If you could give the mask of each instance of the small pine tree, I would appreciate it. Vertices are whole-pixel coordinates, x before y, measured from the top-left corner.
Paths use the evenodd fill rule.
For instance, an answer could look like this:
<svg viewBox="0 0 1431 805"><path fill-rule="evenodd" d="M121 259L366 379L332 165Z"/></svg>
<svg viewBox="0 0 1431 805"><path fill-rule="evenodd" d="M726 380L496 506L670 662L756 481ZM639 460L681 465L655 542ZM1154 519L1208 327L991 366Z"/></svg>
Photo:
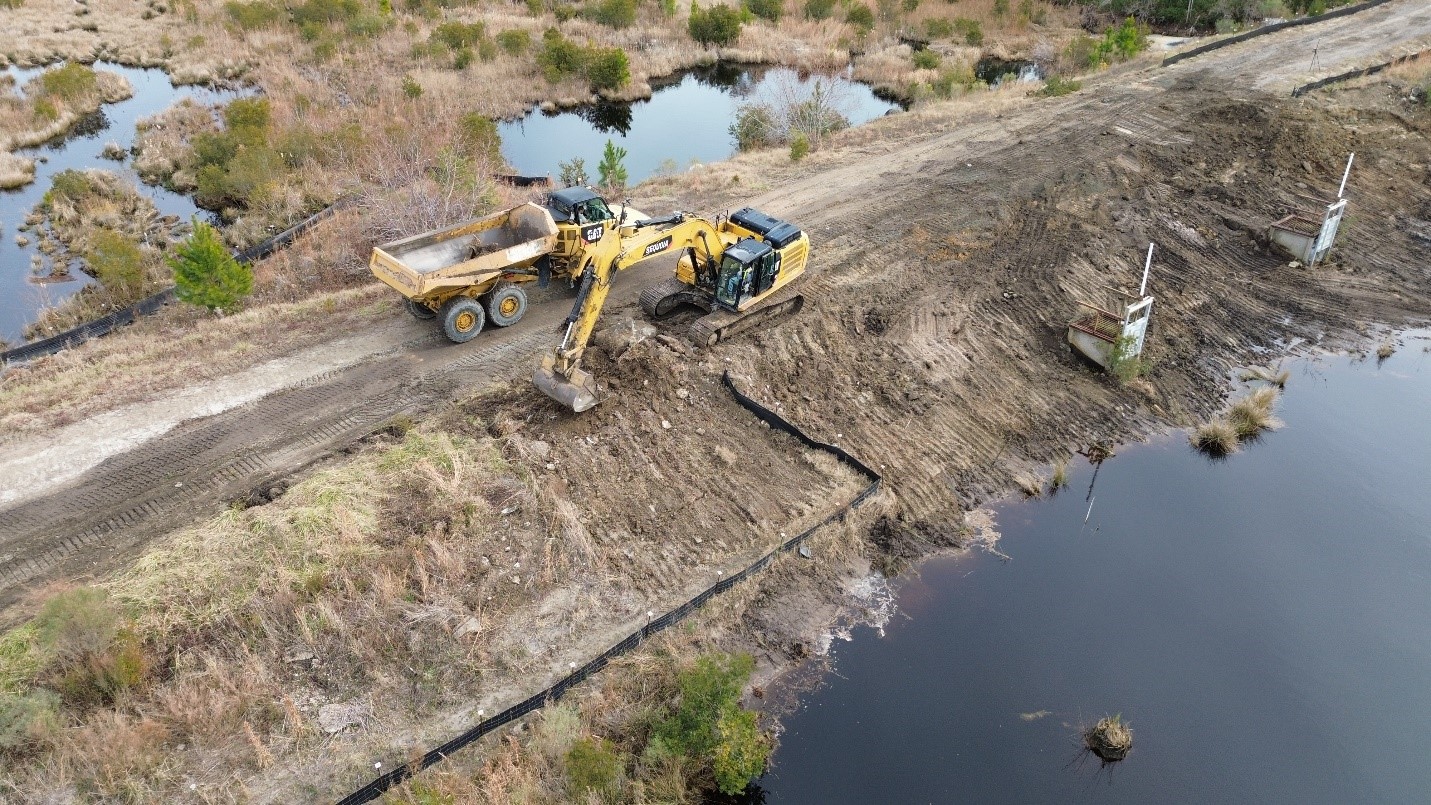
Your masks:
<svg viewBox="0 0 1431 805"><path fill-rule="evenodd" d="M559 180L563 187L584 186L590 181L582 158L575 157L568 161L562 161L558 162L559 170Z"/></svg>
<svg viewBox="0 0 1431 805"><path fill-rule="evenodd" d="M613 190L619 191L625 188L628 178L628 173L623 161L627 154L627 150L614 145L612 141L608 140L605 146L602 159L598 166L598 172L600 184Z"/></svg>
<svg viewBox="0 0 1431 805"><path fill-rule="evenodd" d="M251 293L253 278L250 266L237 262L228 251L214 228L196 218L192 235L182 243L168 262L174 272L177 298L181 301L214 310L233 309L241 299Z"/></svg>

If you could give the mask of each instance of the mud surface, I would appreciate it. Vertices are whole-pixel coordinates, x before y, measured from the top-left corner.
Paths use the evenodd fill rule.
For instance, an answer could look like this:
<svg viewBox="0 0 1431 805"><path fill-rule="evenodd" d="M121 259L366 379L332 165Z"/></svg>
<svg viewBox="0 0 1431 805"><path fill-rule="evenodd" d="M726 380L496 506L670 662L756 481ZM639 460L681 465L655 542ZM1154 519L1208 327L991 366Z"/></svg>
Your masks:
<svg viewBox="0 0 1431 805"><path fill-rule="evenodd" d="M717 439L736 410L703 386L731 367L752 394L820 437L840 444L884 472L895 518L932 545L955 540L965 508L1006 491L1081 445L1120 440L1204 417L1219 406L1229 367L1299 342L1342 343L1367 322L1399 322L1431 315L1425 222L1430 217L1428 120L1379 87L1289 99L1286 91L1305 80L1303 55L1319 40L1321 74L1422 46L1431 36L1431 18L1419 3L1404 3L1255 40L1165 69L1107 76L1079 94L961 122L958 128L903 130L897 117L878 123L879 139L848 152L846 163L784 184L760 197L731 199L795 221L810 231L815 249L804 313L766 331L687 357L680 326L665 327L663 341L591 351L594 371L612 385L612 398L582 418L563 414L525 380L568 310L569 298L557 290L535 301L525 322L458 347L445 343L428 323L403 322L390 351L354 363L342 355L286 388L143 439L68 482L33 482L24 501L0 511L0 595L8 604L29 584L111 568L156 535L291 474L401 414L419 414L498 383L505 391L470 404L478 420L521 422L531 440L551 444L553 477L588 507L581 513L592 533L659 533L661 515L720 532L725 523L779 522L755 500L740 506L719 492L725 478L762 477L778 488L798 481L746 460L749 439ZM1148 241L1159 244L1150 290L1157 297L1146 378L1122 387L1074 360L1062 333L1077 300L1098 301L1107 286L1135 286ZM1293 267L1264 244L1261 232L1306 193L1334 193L1347 152L1359 153L1349 192L1353 211L1332 260L1313 271ZM606 321L633 314L636 292L665 275L663 265L645 264L617 278Z"/></svg>

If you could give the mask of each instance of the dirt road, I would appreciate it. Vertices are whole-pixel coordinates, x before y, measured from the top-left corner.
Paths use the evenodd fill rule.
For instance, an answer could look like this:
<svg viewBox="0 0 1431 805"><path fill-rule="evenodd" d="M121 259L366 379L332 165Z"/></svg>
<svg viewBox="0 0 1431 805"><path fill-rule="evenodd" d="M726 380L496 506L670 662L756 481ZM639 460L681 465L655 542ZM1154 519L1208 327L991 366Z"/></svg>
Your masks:
<svg viewBox="0 0 1431 805"><path fill-rule="evenodd" d="M1348 332L1365 322L1431 315L1431 285L1416 222L1431 217L1426 126L1383 111L1361 114L1285 98L1292 85L1431 45L1431 10L1418 0L1405 0L1350 17L1258 38L1172 67L1106 75L1075 95L976 118L944 132L881 120L875 142L842 153L844 163L789 182L749 203L808 227L817 249L805 313L789 323L697 357L712 373L729 365L754 381L753 393L882 466L904 518L955 528L959 510L1010 487L1078 444L1130 436L1203 416L1219 405L1229 366L1277 343ZM226 399L204 401L211 413L157 433L140 409L107 424L112 436L132 430L131 447L94 463L81 430L56 439L6 444L0 457L0 488L16 490L0 513L0 601L10 604L25 587L51 578L103 571L158 534L214 511L226 500L283 487L283 478L402 414L415 415L493 384L516 383L502 403L512 415L542 411L540 430L575 436L613 427L615 411L643 404L639 388L624 387L588 418L563 417L525 383L541 352L550 348L570 302L555 288L512 330L487 332L466 346L448 345L427 322L393 324L391 348L374 353L372 343L327 352L295 383L257 397L229 386ZM1075 299L1097 300L1104 285L1128 285L1149 239L1160 244L1151 290L1159 297L1151 371L1144 382L1121 388L1073 361L1060 337ZM1362 154L1352 182L1354 213L1333 263L1314 272L1293 269L1257 241L1257 234L1307 190L1333 190L1348 150ZM607 316L629 313L639 289L663 276L664 265L643 265L618 278ZM71 478L19 459L44 447L58 468L94 465ZM636 455L662 433L641 433L634 418L620 424Z"/></svg>

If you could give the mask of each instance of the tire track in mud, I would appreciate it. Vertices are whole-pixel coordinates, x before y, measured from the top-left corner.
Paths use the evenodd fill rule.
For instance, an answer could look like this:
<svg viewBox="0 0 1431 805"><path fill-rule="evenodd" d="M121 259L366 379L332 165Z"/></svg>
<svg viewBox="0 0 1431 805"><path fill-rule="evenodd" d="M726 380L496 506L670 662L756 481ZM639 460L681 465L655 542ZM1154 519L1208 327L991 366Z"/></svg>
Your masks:
<svg viewBox="0 0 1431 805"><path fill-rule="evenodd" d="M102 569L149 538L213 512L220 502L282 477L375 430L399 413L413 414L471 388L511 378L556 340L550 327L564 315L565 305L558 300L511 331L495 331L454 359L457 349L432 336L413 339L361 366L320 372L280 391L213 416L188 422L145 444L104 461L58 491L0 511L0 605L12 604L21 585L48 575L85 573ZM416 369L435 358L436 366Z"/></svg>

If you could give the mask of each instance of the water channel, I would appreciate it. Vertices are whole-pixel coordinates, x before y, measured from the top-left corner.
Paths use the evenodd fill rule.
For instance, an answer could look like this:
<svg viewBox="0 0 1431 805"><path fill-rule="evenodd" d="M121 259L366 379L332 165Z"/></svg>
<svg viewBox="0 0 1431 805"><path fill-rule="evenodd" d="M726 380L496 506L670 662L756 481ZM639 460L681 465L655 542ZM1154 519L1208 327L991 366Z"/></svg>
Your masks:
<svg viewBox="0 0 1431 805"><path fill-rule="evenodd" d="M787 68L744 67L719 64L682 73L676 81L653 88L652 98L632 103L612 103L556 112L535 110L518 120L504 122L499 126L505 159L522 175L558 177L559 163L576 157L584 160L587 175L594 181L606 141L628 150L624 162L632 185L662 172L673 173L687 169L693 161L703 163L727 159L737 151L729 129L741 104L787 97L806 98L818 80L836 99L834 106L855 126L900 108L876 96L870 88L842 76L803 75Z"/></svg>
<svg viewBox="0 0 1431 805"><path fill-rule="evenodd" d="M17 149L16 153L36 160L36 181L15 190L0 191L0 337L18 345L24 327L36 319L40 308L54 305L80 290L89 280L78 264L71 266L70 281L38 283L32 280L31 263L39 238L24 232L31 242L23 247L17 244L18 227L50 188L53 175L67 169L103 169L124 176L153 201L160 214L187 218L202 212L188 196L140 183L128 157L122 163L100 156L106 143L116 142L127 152L133 145L138 120L159 113L186 97L203 104L222 104L239 96L239 92L195 86L174 86L163 69L130 67L106 62L96 62L94 68L123 75L135 90L132 98L103 106L99 111L81 120L71 131L37 147ZM7 71L16 79L16 91L40 70L11 68Z"/></svg>
<svg viewBox="0 0 1431 805"><path fill-rule="evenodd" d="M989 554L933 559L895 585L896 613L881 631L862 626L830 652L834 673L800 700L757 794L765 803L1150 802L1424 803L1431 780L1431 487L1425 476L1431 442L1431 331L1402 334L1400 350L1388 359L1332 357L1297 364L1278 408L1287 425L1223 461L1209 461L1190 449L1183 434L1123 448L1097 471L1079 458L1066 488L1050 499L1008 503L997 508L1005 562ZM1132 726L1135 743L1130 758L1105 768L1078 748L1078 727L1117 712Z"/></svg>

